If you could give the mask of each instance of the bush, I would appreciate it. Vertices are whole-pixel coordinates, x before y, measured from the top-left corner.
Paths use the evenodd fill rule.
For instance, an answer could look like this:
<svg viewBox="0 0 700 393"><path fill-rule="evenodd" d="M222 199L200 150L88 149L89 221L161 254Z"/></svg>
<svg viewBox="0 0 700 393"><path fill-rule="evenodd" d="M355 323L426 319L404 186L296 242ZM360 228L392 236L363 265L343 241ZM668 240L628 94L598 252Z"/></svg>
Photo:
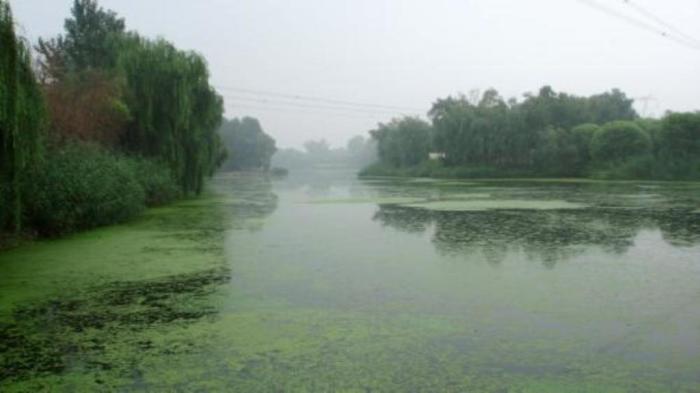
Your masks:
<svg viewBox="0 0 700 393"><path fill-rule="evenodd" d="M136 179L144 191L145 195L145 205L151 207L161 205L171 202L177 199L181 196L182 192L172 171L165 163L157 161L141 158L131 158L132 170Z"/></svg>
<svg viewBox="0 0 700 393"><path fill-rule="evenodd" d="M590 146L594 135L598 132L600 128L597 124L582 124L571 129L571 137L573 145L575 146L577 158L573 169L577 176L586 176L588 168L592 159L591 156Z"/></svg>
<svg viewBox="0 0 700 393"><path fill-rule="evenodd" d="M700 179L700 113L670 113L662 120L660 129L657 134L658 145L657 154L659 161L658 172L662 172L662 178L673 179Z"/></svg>
<svg viewBox="0 0 700 393"><path fill-rule="evenodd" d="M670 113L663 119L659 137L659 144L663 155L669 158L683 159L694 158L700 158L700 112L696 113Z"/></svg>
<svg viewBox="0 0 700 393"><path fill-rule="evenodd" d="M31 176L26 177L25 190L25 219L28 225L44 236L52 236L122 221L135 215L144 210L146 197L144 189L137 179L134 161L126 157L110 153L98 147L90 145L71 144L48 152L46 159L35 168Z"/></svg>
<svg viewBox="0 0 700 393"><path fill-rule="evenodd" d="M603 166L611 164L619 165L629 159L650 154L652 150L651 139L640 127L633 122L627 121L617 121L606 124L599 130L594 135L591 141L591 154L594 161L594 165Z"/></svg>
<svg viewBox="0 0 700 393"><path fill-rule="evenodd" d="M380 176L392 176L388 173L389 169L387 166L380 163L374 163L361 170L357 176L363 177Z"/></svg>

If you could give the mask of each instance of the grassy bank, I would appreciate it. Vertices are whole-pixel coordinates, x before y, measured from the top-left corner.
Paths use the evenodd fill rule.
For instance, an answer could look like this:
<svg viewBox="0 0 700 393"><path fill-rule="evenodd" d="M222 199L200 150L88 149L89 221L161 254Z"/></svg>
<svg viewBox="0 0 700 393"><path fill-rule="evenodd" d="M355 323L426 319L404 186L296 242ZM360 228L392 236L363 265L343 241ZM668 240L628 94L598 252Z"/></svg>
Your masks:
<svg viewBox="0 0 700 393"><path fill-rule="evenodd" d="M449 178L516 178L535 177L535 174L527 171L519 170L502 170L497 168L485 166L466 167L462 166L458 167L448 167L436 161L430 161L407 167L395 167L379 163L374 164L360 171L359 176L364 177L380 176L403 177Z"/></svg>
<svg viewBox="0 0 700 393"><path fill-rule="evenodd" d="M388 176L393 177L412 177L462 179L496 179L519 178L569 178L603 180L656 180L693 181L700 180L700 162L688 161L682 171L656 163L653 159L643 158L638 160L630 160L619 165L598 166L589 170L582 174L574 174L554 168L546 170L512 169L489 166L447 166L437 161L425 161L413 166L399 167L378 163L372 165L364 169L359 173L360 177Z"/></svg>

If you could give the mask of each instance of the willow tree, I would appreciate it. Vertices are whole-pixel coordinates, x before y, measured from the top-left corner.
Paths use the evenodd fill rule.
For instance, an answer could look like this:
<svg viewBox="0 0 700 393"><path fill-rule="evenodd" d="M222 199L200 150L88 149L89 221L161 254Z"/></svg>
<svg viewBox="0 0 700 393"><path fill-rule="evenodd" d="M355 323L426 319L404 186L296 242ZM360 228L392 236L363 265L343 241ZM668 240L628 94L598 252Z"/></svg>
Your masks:
<svg viewBox="0 0 700 393"><path fill-rule="evenodd" d="M260 169L267 170L270 165L272 157L277 150L275 140L270 136L264 132L260 123L257 119L249 117L245 117L241 119L236 118L224 121L219 131L225 146L229 154L223 168L226 170L243 170Z"/></svg>
<svg viewBox="0 0 700 393"><path fill-rule="evenodd" d="M481 94L473 93L469 96L448 97L436 101L429 113L435 129L435 147L446 155L445 164L452 166L486 165L494 168L540 170L543 165L550 172L552 165L562 166L557 170L562 173L574 170L566 165L576 166L576 173L583 173L588 161L587 142L590 138L590 130L582 129L583 133L569 133L571 129L579 124L606 122L613 120L633 120L638 117L632 106L633 101L620 91L616 90L588 97L555 92L550 86L543 86L536 95L528 93L521 102L514 99L506 101L495 90L490 89ZM566 162L556 159L556 157L566 157ZM574 151L581 159L573 157Z"/></svg>
<svg viewBox="0 0 700 393"><path fill-rule="evenodd" d="M132 34L128 39L119 62L120 69L126 79L127 89L126 101L133 119L126 132L123 142L125 149L134 153L163 160L168 163L185 193L201 191L204 177L212 172L221 161L222 149L216 130L221 123L223 111L223 100L209 84L209 74L205 60L196 53L177 50L173 45L163 40L151 41Z"/></svg>
<svg viewBox="0 0 700 393"><path fill-rule="evenodd" d="M408 167L417 165L428 159L432 144L432 128L430 124L419 118L413 117L394 118L390 123L380 123L375 130L369 131L372 137L377 143L379 160L384 164L396 167Z"/></svg>
<svg viewBox="0 0 700 393"><path fill-rule="evenodd" d="M649 155L652 151L652 145L651 138L637 125L633 122L629 121L616 121L605 124L594 134L590 143L590 149L592 158L598 165L605 164L620 164L627 160L637 157Z"/></svg>
<svg viewBox="0 0 700 393"><path fill-rule="evenodd" d="M432 121L434 132L434 146L439 152L446 154L444 162L448 165L463 165L469 162L473 161L474 151L479 141L475 136L471 134L473 120L475 116L476 107L464 94L456 98L451 96L443 99L438 99L433 105L428 114Z"/></svg>
<svg viewBox="0 0 700 393"><path fill-rule="evenodd" d="M179 50L165 40L149 40L126 30L125 21L114 12L101 8L96 0L74 0L71 17L65 21L65 34L52 39L40 41L37 50L41 54L44 77L49 83L48 94L53 124L52 130L64 136L95 141L125 150L130 153L161 161L168 165L185 193L201 191L204 177L212 172L222 160L223 149L216 133L223 115L223 100L210 85L208 68L204 59L198 54ZM71 124L62 128L61 117L78 118L83 128ZM80 102L84 98L92 101L89 107L64 106L65 102ZM87 121L86 116L97 121Z"/></svg>
<svg viewBox="0 0 700 393"><path fill-rule="evenodd" d="M0 0L0 204L0 229L8 228L17 232L21 230L22 216L22 188L23 174L38 156L40 151L41 132L44 112L41 92L32 70L30 54L27 45L15 35L14 24L9 4L4 0Z"/></svg>

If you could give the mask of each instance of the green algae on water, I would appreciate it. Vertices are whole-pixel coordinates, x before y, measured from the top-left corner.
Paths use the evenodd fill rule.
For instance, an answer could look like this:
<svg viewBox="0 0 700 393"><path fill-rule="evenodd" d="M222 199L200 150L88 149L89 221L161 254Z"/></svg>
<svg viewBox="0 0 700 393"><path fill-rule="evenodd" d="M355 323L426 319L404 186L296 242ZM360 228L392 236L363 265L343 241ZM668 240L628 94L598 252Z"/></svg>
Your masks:
<svg viewBox="0 0 700 393"><path fill-rule="evenodd" d="M420 202L422 200L409 197L356 197L354 198L331 198L310 200L308 203L321 205L326 204L403 204Z"/></svg>
<svg viewBox="0 0 700 393"><path fill-rule="evenodd" d="M643 209L631 209L638 183L480 182L470 189L408 182L366 183L340 179L330 188L287 187L293 178L274 184L255 176L229 175L215 179L210 196L151 211L142 220L0 254L0 391L72 391L393 392L697 392L700 345L698 288L700 244L700 221L691 212L698 208L696 192L664 185ZM443 210L402 206L415 204L488 202L501 205L475 210ZM363 203L297 203L301 200L332 199L340 195L360 199ZM548 208L522 208L522 202L546 204ZM579 207L551 208L562 201Z"/></svg>
<svg viewBox="0 0 700 393"><path fill-rule="evenodd" d="M403 204L403 206L438 211L473 211L496 210L551 210L574 209L583 209L585 205L577 203L568 202L561 200L542 200L538 201L528 200L505 200L491 199L489 200L450 200L432 201L420 203L415 203Z"/></svg>
<svg viewBox="0 0 700 393"><path fill-rule="evenodd" d="M444 196L444 200L461 200L468 199L466 200L477 199L491 199L493 195L489 193L477 192L472 193L451 193Z"/></svg>
<svg viewBox="0 0 700 393"><path fill-rule="evenodd" d="M249 228L248 223L269 214L276 204L276 197L270 191L269 182L249 178L234 199L221 196L219 188L231 185L232 180L213 182L211 194L149 211L141 218L125 224L74 235L64 239L36 242L0 255L0 291L0 391L59 391L144 390L140 385L145 360L151 358L171 359L195 348L195 344L181 341L159 346L158 335L173 334L203 321L211 321L220 310L214 299L221 287L230 281L230 267L225 263L224 236L230 227Z"/></svg>

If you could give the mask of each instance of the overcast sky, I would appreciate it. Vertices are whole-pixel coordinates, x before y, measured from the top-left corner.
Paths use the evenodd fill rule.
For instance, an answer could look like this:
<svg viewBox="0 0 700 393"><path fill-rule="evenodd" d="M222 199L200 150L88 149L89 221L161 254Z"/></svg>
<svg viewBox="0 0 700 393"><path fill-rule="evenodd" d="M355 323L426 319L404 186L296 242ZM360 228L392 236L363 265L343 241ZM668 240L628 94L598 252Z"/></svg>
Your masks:
<svg viewBox="0 0 700 393"><path fill-rule="evenodd" d="M162 36L181 48L197 50L209 60L213 84L225 98L227 117L250 115L260 119L266 131L283 147L300 147L305 140L325 138L334 145L343 145L352 135L365 134L379 122L403 113L425 114L436 97L494 87L507 99L548 84L558 91L587 95L618 87L633 97L655 97L646 107L649 114L657 115L666 110L700 110L700 50L685 46L634 23L605 13L579 0L198 0L103 0L99 3L125 17L128 28L151 37ZM651 14L645 15L622 0L596 0L630 17L655 25L651 16L671 25L659 27L675 36L677 30L700 38L700 0L631 0ZM33 41L60 33L73 0L10 0L22 34ZM273 96L267 93L330 99L325 101ZM337 100L378 106L339 106ZM394 111L379 105L402 108ZM638 102L637 109L641 112L645 106Z"/></svg>

